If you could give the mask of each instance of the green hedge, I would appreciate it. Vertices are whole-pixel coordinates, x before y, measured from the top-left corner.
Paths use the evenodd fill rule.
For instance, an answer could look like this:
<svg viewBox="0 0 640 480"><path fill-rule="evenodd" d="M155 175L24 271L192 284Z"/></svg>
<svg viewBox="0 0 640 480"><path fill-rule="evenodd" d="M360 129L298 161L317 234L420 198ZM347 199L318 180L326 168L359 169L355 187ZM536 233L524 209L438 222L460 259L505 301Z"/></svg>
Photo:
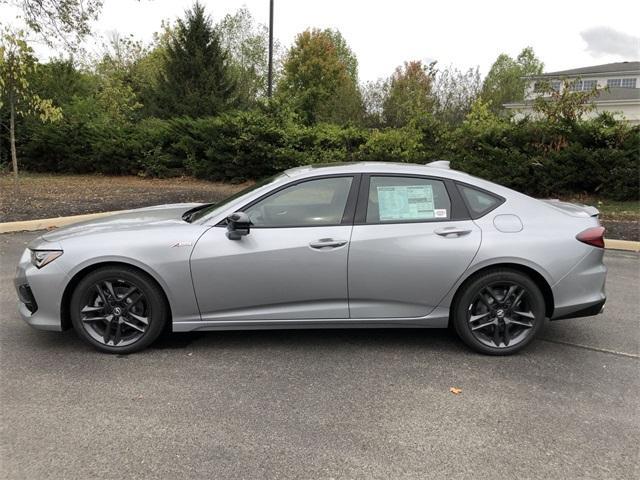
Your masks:
<svg viewBox="0 0 640 480"><path fill-rule="evenodd" d="M453 167L536 196L594 193L617 200L636 199L640 196L640 129L628 127L607 117L571 125L551 125L545 122L528 120L517 123L496 119L483 123L468 122L452 131L430 118L405 128L380 130L322 124L309 127L267 111L234 112L211 118L179 118L167 120L149 118L134 124L119 124L92 112L90 106L77 101L66 109L63 121L54 124L26 123L20 124L19 151L21 166L28 170L58 172L121 174L136 174L161 177L187 175L214 180L237 181L263 177L293 166L316 163L355 161L387 161L423 163L436 159L450 159Z"/></svg>

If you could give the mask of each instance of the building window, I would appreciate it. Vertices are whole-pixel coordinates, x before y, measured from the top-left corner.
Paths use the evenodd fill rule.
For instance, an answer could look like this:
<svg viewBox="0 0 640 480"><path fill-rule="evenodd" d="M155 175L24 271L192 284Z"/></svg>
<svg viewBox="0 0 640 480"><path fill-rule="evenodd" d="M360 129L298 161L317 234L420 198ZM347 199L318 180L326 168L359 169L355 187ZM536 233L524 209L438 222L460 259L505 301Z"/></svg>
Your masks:
<svg viewBox="0 0 640 480"><path fill-rule="evenodd" d="M584 80L582 83L582 90L587 91L589 91L593 89L597 86L597 80Z"/></svg>
<svg viewBox="0 0 640 480"><path fill-rule="evenodd" d="M551 87L554 91L559 92L561 89L562 82L558 80L555 80L551 82Z"/></svg>
<svg viewBox="0 0 640 480"><path fill-rule="evenodd" d="M570 91L581 91L582 89L582 84L583 84L582 80L574 80L570 85Z"/></svg>
<svg viewBox="0 0 640 480"><path fill-rule="evenodd" d="M616 79L607 79L607 86L613 88L636 88L636 84L637 78L618 78Z"/></svg>

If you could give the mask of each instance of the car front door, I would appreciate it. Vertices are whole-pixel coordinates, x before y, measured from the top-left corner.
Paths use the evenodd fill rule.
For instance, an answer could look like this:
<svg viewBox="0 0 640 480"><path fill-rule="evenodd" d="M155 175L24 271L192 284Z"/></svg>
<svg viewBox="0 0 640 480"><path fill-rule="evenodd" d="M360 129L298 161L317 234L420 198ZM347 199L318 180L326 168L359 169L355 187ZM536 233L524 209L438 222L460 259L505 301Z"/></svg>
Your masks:
<svg viewBox="0 0 640 480"><path fill-rule="evenodd" d="M373 174L363 177L349 253L348 277L351 318L412 318L423 317L431 313L470 264L480 246L481 231L469 217L453 182L428 177Z"/></svg>
<svg viewBox="0 0 640 480"><path fill-rule="evenodd" d="M339 176L316 177L295 182L270 193L242 208L251 220L250 233L238 240L227 239L226 229L221 226L209 229L198 242L191 257L192 276L202 319L206 321L272 321L300 319L345 319L349 317L347 286L347 257L360 175Z"/></svg>

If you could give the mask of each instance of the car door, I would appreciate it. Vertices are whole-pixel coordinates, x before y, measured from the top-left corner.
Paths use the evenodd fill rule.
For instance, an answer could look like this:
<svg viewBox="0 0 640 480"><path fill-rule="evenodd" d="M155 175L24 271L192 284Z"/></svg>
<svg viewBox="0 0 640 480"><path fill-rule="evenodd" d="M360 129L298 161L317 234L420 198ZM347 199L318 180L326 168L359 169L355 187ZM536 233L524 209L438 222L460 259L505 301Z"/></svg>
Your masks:
<svg viewBox="0 0 640 480"><path fill-rule="evenodd" d="M468 267L480 247L481 231L469 217L453 182L436 178L416 176L373 174L363 176L354 227L351 238L348 268L349 301L351 318L413 318L426 316L437 306L456 281Z"/></svg>
<svg viewBox="0 0 640 480"><path fill-rule="evenodd" d="M341 175L309 178L289 184L265 195L241 209L251 218L250 233L239 240L228 240L224 226L211 228L201 238L194 249L191 260L192 275L198 303L203 320L246 321L250 320L337 319L348 319L347 270L347 256L360 175Z"/></svg>

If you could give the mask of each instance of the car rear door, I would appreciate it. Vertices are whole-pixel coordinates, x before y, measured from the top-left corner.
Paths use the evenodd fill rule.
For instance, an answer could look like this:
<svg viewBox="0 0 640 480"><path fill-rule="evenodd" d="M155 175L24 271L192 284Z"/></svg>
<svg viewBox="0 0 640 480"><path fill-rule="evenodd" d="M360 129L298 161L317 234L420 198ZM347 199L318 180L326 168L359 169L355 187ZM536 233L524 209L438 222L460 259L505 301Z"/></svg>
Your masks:
<svg viewBox="0 0 640 480"><path fill-rule="evenodd" d="M436 307L470 264L480 246L482 232L471 219L453 182L435 177L380 174L363 175L349 251L348 276L350 318L413 318L426 316Z"/></svg>
<svg viewBox="0 0 640 480"><path fill-rule="evenodd" d="M360 175L333 175L296 181L269 193L241 209L248 214L252 222L250 233L239 240L231 240L226 237L226 227L215 227L206 232L196 245L191 260L192 276L202 319L212 321L271 321L305 319L349 319L347 285L347 259Z"/></svg>

